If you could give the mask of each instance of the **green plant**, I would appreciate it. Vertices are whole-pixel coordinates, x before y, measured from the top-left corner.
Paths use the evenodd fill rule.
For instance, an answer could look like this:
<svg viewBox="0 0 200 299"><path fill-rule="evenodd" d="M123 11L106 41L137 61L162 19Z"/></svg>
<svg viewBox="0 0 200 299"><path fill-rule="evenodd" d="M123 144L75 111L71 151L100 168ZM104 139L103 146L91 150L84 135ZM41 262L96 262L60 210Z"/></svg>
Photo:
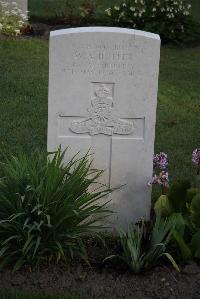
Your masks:
<svg viewBox="0 0 200 299"><path fill-rule="evenodd" d="M189 4L184 0L146 0L146 15L145 30L159 33L163 42L170 42L174 41L176 43L184 41L187 37L188 33L192 35L192 31L189 33L188 30L191 27L187 27L192 20L190 16L191 4Z"/></svg>
<svg viewBox="0 0 200 299"><path fill-rule="evenodd" d="M166 253L166 248L169 242L176 223L176 219L172 217L169 219L163 220L158 214L154 224L152 228L149 223L145 223L143 220L136 225L129 225L127 232L120 230L119 233L120 242L122 250L122 255L113 255L105 259L106 260L115 258L119 258L129 266L134 273L138 273L142 271L150 268L156 265L159 259L164 256L170 261L175 268L179 271L179 269L175 261L171 255L167 251Z"/></svg>
<svg viewBox="0 0 200 299"><path fill-rule="evenodd" d="M79 3L76 3L72 0L64 0L64 2L63 9L58 11L57 14L57 18L61 20L61 22L66 24L70 26L79 26L85 24L90 24L94 22L95 14L96 11L94 3L90 0L84 0Z"/></svg>
<svg viewBox="0 0 200 299"><path fill-rule="evenodd" d="M167 195L161 195L156 202L154 208L156 213L161 213L165 217L169 217L172 215L177 218L177 223L175 228L173 232L173 237L180 250L182 259L187 260L193 257L200 258L200 186L198 176L196 180L195 178L195 183L191 184L189 180L185 179L175 181L170 188Z"/></svg>
<svg viewBox="0 0 200 299"><path fill-rule="evenodd" d="M17 3L13 2L9 3L4 1L0 1L0 32L7 35L16 35L14 36L20 35L27 26L28 24L28 18L18 7Z"/></svg>
<svg viewBox="0 0 200 299"><path fill-rule="evenodd" d="M187 209L187 191L191 186L190 181L187 179L179 179L173 183L169 190L168 196L169 202L171 206L173 211L177 213L180 212L181 212L185 213Z"/></svg>
<svg viewBox="0 0 200 299"><path fill-rule="evenodd" d="M82 18L82 22L90 23L94 22L95 16L95 7L94 3L91 2L91 0L85 0L83 1L82 1L79 7L79 12Z"/></svg>
<svg viewBox="0 0 200 299"><path fill-rule="evenodd" d="M91 162L88 154L81 158L75 156L65 165L63 160L66 150L63 154L60 149L49 157L45 153L33 152L30 156L25 154L21 154L17 157L12 156L7 158L5 162L1 163L0 196L0 266L2 267L7 264L14 264L14 270L18 269L25 263L36 264L43 260L47 261L73 258L74 253L80 254L83 258L87 259L82 241L82 237L94 232L97 232L104 227L99 221L109 215L109 211L105 203L99 203L99 199L111 192L111 190L101 186L95 186L102 171L91 169ZM95 191L91 191L92 186Z"/></svg>
<svg viewBox="0 0 200 299"><path fill-rule="evenodd" d="M121 1L120 3L106 9L105 12L106 14L109 18L111 22L112 23L116 25L134 28L138 28L139 29L144 27L145 22L145 18L144 18L146 10L146 5L145 0L138 1L130 0L124 0L126 1Z"/></svg>
<svg viewBox="0 0 200 299"><path fill-rule="evenodd" d="M123 0L118 4L110 7L105 10L107 16L112 24L120 26L124 26L138 29L142 29L147 31L154 32L160 34L162 41L167 42L174 42L179 43L187 40L189 36L193 35L193 39L198 39L198 34L195 28L200 26L191 20L190 14L191 4L188 4L183 0Z"/></svg>

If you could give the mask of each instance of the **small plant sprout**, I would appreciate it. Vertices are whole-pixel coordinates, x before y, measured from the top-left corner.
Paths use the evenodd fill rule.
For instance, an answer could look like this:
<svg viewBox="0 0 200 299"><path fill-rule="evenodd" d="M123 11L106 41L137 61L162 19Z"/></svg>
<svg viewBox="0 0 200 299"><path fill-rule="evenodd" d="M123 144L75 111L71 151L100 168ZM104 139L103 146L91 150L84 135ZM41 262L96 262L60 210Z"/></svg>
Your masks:
<svg viewBox="0 0 200 299"><path fill-rule="evenodd" d="M114 258L118 258L128 265L131 270L135 273L139 273L143 271L151 268L155 266L160 258L164 257L168 259L177 271L180 271L178 266L173 258L170 253L167 252L168 243L170 242L171 238L173 232L177 222L176 217L171 217L167 219L163 219L160 214L157 214L155 221L149 230L149 223L142 220L135 225L129 225L127 232L119 229L119 238L121 246L121 254L117 255L112 255L103 260L105 261L110 260Z"/></svg>

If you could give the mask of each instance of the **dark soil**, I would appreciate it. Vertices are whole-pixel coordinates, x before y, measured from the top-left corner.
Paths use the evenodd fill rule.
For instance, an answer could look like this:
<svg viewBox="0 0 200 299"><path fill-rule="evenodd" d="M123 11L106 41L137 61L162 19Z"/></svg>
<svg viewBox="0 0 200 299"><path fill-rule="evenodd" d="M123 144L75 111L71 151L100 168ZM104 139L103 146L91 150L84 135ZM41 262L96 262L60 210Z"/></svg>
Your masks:
<svg viewBox="0 0 200 299"><path fill-rule="evenodd" d="M0 290L19 291L30 293L49 294L77 294L94 298L106 298L113 299L118 298L151 299L158 299L165 298L170 299L174 298L189 299L200 299L200 265L195 262L191 262L181 267L181 273L177 272L172 266L163 265L150 270L142 274L135 275L128 269L126 265L122 264L118 258L111 261L103 262L103 259L111 255L120 253L119 243L115 238L111 238L108 234L108 238L104 236L105 247L99 239L93 238L86 239L84 242L90 259L91 267L84 264L82 260L76 259L70 266L66 264L62 263L55 265L43 265L37 268L33 269L27 266L17 272L13 273L11 268L7 268L0 272Z"/></svg>
<svg viewBox="0 0 200 299"><path fill-rule="evenodd" d="M5 290L15 290L32 293L63 294L71 294L76 293L95 298L132 298L136 299L155 298L170 298L195 299L200 298L200 268L196 263L192 262L183 267L181 274L170 267L158 267L146 273L138 275L133 275L127 270L116 270L106 266L101 269L98 267L85 267L81 264L68 267L62 264L54 266L43 267L31 271L27 268L13 274L11 268L0 272L0 289Z"/></svg>

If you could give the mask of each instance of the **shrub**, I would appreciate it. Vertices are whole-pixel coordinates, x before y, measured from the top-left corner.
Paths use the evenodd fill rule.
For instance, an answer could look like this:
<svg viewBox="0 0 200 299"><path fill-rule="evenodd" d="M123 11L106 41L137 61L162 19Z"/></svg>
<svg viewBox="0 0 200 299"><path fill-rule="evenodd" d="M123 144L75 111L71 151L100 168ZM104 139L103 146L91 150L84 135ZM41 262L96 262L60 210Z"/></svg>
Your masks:
<svg viewBox="0 0 200 299"><path fill-rule="evenodd" d="M187 4L185 0L146 0L147 6L146 22L145 29L152 32L158 32L163 40L167 42L174 41L182 41L187 37L186 34L188 23L191 20L190 15L191 4Z"/></svg>
<svg viewBox="0 0 200 299"><path fill-rule="evenodd" d="M179 42L183 41L187 38L188 32L192 34L190 11L191 5L186 3L184 0L124 0L118 5L109 8L105 11L111 22L114 25L140 29L160 34L161 38L164 42L169 42L174 41Z"/></svg>
<svg viewBox="0 0 200 299"><path fill-rule="evenodd" d="M81 2L79 9L80 16L82 17L81 23L93 23L95 18L95 7L94 3L93 3L89 0L85 0Z"/></svg>
<svg viewBox="0 0 200 299"><path fill-rule="evenodd" d="M106 9L105 11L107 15L110 19L112 23L116 25L134 28L142 28L144 27L145 19L146 5L145 0L133 1L126 0L117 5L113 5L115 6Z"/></svg>
<svg viewBox="0 0 200 299"><path fill-rule="evenodd" d="M28 19L26 15L22 12L22 10L18 8L17 2L13 2L9 3L4 1L0 1L0 33L2 32L3 34L10 35L16 35L14 36L20 35L27 26Z"/></svg>
<svg viewBox="0 0 200 299"><path fill-rule="evenodd" d="M99 203L99 199L111 192L111 190L101 186L92 191L102 171L91 169L90 157L88 154L81 158L74 156L65 166L63 159L65 152L61 153L60 148L51 159L44 153L33 152L30 156L25 154L21 154L17 157L12 156L6 159L5 163L1 163L1 168L2 176L0 180L0 267L2 267L7 264L14 264L14 270L16 270L26 263L34 265L42 261L57 261L61 259L65 260L73 258L74 253L79 254L86 259L84 248L82 241L82 237L103 228L99 221L109 215L109 213L106 203Z"/></svg>
<svg viewBox="0 0 200 299"><path fill-rule="evenodd" d="M175 227L176 221L174 217L164 220L157 214L156 221L151 229L150 223L146 223L142 220L141 222L136 225L129 225L127 232L120 230L119 235L122 251L122 255L114 255L107 258L105 260L109 259L118 258L127 264L134 273L138 273L150 268L157 264L159 259L163 256L167 257L176 269L179 271L179 269L176 263L170 254L166 252L166 248L171 238L172 233Z"/></svg>
<svg viewBox="0 0 200 299"><path fill-rule="evenodd" d="M77 7L76 2L75 4L73 0L65 0L63 9L57 12L57 19L62 23L66 24L70 26L77 26L88 25L92 23L94 23L96 9L94 3L90 0L82 0L80 3L79 7Z"/></svg>

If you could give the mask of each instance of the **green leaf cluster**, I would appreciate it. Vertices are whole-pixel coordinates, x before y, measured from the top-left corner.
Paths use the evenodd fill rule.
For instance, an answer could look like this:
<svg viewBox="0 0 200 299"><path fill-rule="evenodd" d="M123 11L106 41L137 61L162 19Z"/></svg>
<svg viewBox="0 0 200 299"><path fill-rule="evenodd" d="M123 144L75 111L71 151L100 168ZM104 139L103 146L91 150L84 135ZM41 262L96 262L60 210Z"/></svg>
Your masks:
<svg viewBox="0 0 200 299"><path fill-rule="evenodd" d="M65 260L73 258L74 254L80 254L86 261L87 259L82 240L83 236L96 232L103 228L99 221L111 214L106 205L106 201L100 203L99 199L109 194L112 190L96 183L103 172L91 168L92 161L89 153L82 157L75 156L66 163L64 163L64 156L67 156L67 151L62 152L60 150L50 155L44 153L34 152L29 155L22 153L18 156L8 156L1 165L0 192L0 267L9 264L14 264L14 270L18 269L25 263L33 265L43 261L54 261Z"/></svg>
<svg viewBox="0 0 200 299"><path fill-rule="evenodd" d="M175 1L171 0L143 0L139 1L131 0L121 0L118 4L106 9L105 12L107 16L110 21L111 25L134 28L156 33L160 35L162 42L167 43L173 43L181 45L181 44L188 43L186 44L197 42L199 41L200 26L199 22L193 21L190 15L190 11L191 5L186 2L188 1L180 0Z"/></svg>
<svg viewBox="0 0 200 299"><path fill-rule="evenodd" d="M192 185L189 180L183 179L178 180L173 183L169 190L168 195L163 195L159 197L155 204L154 209L156 213L161 213L163 217L168 217L172 215L177 218L177 223L175 228L173 232L173 238L181 253L181 257L185 260L193 258L200 258L200 183L199 176L197 176L194 183Z"/></svg>
<svg viewBox="0 0 200 299"><path fill-rule="evenodd" d="M168 219L162 219L160 215L157 215L154 225L151 228L151 224L142 220L142 221L135 225L129 225L127 232L120 230L119 233L120 242L122 249L122 255L113 255L104 259L106 260L116 258L120 259L127 264L134 273L139 273L156 265L161 257L165 256L179 272L179 269L175 261L169 252L168 254L166 247L171 239L172 234L176 224L176 220L173 216Z"/></svg>

